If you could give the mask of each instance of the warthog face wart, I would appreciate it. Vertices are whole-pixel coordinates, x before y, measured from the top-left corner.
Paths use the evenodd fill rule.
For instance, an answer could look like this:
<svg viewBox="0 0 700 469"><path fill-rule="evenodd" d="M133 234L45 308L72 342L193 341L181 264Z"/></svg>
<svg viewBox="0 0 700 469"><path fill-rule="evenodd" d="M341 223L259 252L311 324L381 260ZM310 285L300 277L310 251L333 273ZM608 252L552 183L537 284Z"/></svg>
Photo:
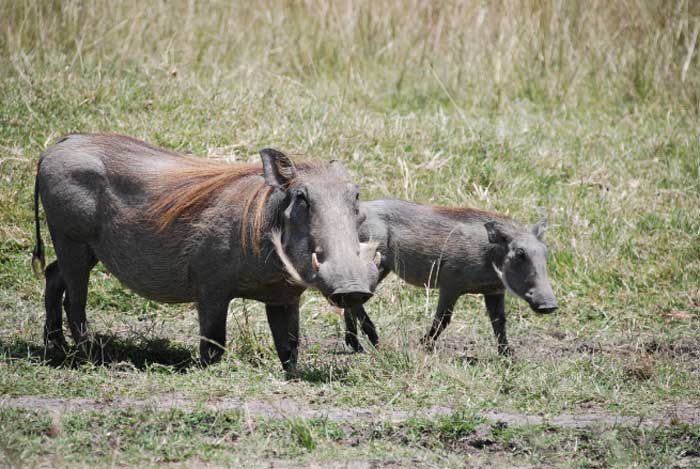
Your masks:
<svg viewBox="0 0 700 469"><path fill-rule="evenodd" d="M547 221L543 219L533 227L531 232L520 232L513 234L505 227L498 223L492 221L485 224L488 235L489 242L500 244L506 248L507 252L500 268L494 265L497 274L504 286L512 293L525 300L534 311L540 313L551 313L557 309L557 303L547 273L547 261L548 255L547 248L543 241L543 236Z"/></svg>

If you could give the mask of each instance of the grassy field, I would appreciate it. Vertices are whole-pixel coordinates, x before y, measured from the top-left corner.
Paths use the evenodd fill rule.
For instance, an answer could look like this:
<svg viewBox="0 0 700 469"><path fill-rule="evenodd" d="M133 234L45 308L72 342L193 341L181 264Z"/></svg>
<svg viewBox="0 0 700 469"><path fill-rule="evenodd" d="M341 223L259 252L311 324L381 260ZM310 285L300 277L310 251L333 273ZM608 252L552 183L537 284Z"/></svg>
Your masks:
<svg viewBox="0 0 700 469"><path fill-rule="evenodd" d="M480 2L385 1L295 2L98 2L0 0L0 465L209 464L375 466L698 466L700 461L700 10L695 1L587 1L547 0ZM343 159L361 184L363 199L393 196L436 205L470 206L499 211L532 224L543 214L549 217L550 274L561 309L552 316L535 316L521 300L507 299L509 332L516 359L500 360L480 297L464 297L434 353L423 350L417 342L431 324L437 293L403 286L394 276L384 282L367 308L378 326L382 346L354 355L343 345L343 320L314 292L305 293L302 306L301 377L285 381L260 304L235 300L230 307L228 352L222 363L203 370L196 365L197 323L192 305L164 306L132 295L98 265L91 278L88 317L97 338L87 353L46 350L43 345L43 282L31 274L33 180L39 153L62 134L76 131L125 133L182 152L234 161L257 160L257 149L272 145L301 158Z"/></svg>

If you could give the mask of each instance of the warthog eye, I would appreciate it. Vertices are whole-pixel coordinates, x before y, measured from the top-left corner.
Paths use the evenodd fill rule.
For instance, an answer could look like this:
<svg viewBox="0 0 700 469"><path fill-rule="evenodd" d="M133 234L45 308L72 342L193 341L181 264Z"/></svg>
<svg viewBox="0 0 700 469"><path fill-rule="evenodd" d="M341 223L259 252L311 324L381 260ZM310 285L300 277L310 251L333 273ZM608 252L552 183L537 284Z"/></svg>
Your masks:
<svg viewBox="0 0 700 469"><path fill-rule="evenodd" d="M515 252L518 259L523 260L526 258L526 254L524 250L521 248L517 248Z"/></svg>
<svg viewBox="0 0 700 469"><path fill-rule="evenodd" d="M296 193L296 194L298 201L307 205L308 206L309 206L309 202L305 192L301 190Z"/></svg>

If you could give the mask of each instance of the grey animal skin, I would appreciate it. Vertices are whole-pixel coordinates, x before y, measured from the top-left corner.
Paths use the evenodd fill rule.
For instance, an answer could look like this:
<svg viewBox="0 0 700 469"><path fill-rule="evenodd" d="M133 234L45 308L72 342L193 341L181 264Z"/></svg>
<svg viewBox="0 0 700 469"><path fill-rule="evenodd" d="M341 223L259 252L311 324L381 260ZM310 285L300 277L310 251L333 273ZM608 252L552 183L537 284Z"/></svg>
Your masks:
<svg viewBox="0 0 700 469"><path fill-rule="evenodd" d="M378 270L372 262L361 259L358 235L358 189L340 161L295 164L283 153L270 149L261 150L262 165L234 165L177 154L125 136L93 134L71 134L46 150L39 161L35 190L35 210L37 242L33 263L43 269L43 254L38 215L39 195L58 259L45 269L46 341L66 345L62 330L62 298L73 340L79 343L87 339L86 301L90 271L99 261L126 286L145 298L168 303L196 302L199 317L201 360L205 365L219 360L224 350L228 304L232 298L245 298L264 302L278 356L287 372L295 369L299 334L299 297L307 287L318 288L333 304L348 307L368 300L377 284ZM254 231L252 214L256 206L245 200L260 201L259 249L241 234ZM162 223L162 215L168 210L177 215L170 223ZM278 233L280 250L275 251L272 233ZM268 196L245 199L254 190ZM173 212L176 205L190 205L187 210ZM154 206L166 200L161 212L154 211Z"/></svg>
<svg viewBox="0 0 700 469"><path fill-rule="evenodd" d="M542 239L546 221L542 221L529 230L514 220L498 214L467 208L432 207L399 200L378 200L362 203L360 210L365 219L360 228L361 241L371 240L377 243L381 256L379 282L391 271L412 285L439 289L438 307L431 328L422 340L425 345L432 346L450 321L455 304L460 296L469 293L483 295L498 345L498 352L504 356L511 353L506 336L504 297L506 289L522 298L538 313L550 313L558 308L547 274L547 249ZM362 304L345 309L346 343L356 351L362 351L357 335L357 320L373 345L377 345L378 339L375 327Z"/></svg>

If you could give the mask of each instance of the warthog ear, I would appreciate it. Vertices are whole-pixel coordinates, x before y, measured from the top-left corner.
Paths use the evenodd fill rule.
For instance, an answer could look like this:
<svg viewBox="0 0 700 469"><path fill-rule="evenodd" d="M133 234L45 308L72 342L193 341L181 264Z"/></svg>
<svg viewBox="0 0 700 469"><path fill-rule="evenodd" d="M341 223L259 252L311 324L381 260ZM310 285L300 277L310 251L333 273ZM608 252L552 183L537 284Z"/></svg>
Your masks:
<svg viewBox="0 0 700 469"><path fill-rule="evenodd" d="M487 233L489 242L496 244L508 244L512 239L510 235L504 231L501 225L495 221L491 221L484 223Z"/></svg>
<svg viewBox="0 0 700 469"><path fill-rule="evenodd" d="M273 187L281 189L285 188L296 176L297 172L292 160L283 153L277 150L269 148L264 148L260 153L262 160L264 177L267 184Z"/></svg>
<svg viewBox="0 0 700 469"><path fill-rule="evenodd" d="M329 161L329 167L337 173L343 176L349 176L349 175L348 171L343 162L339 160L334 159Z"/></svg>
<svg viewBox="0 0 700 469"><path fill-rule="evenodd" d="M540 241L542 241L544 233L546 229L547 225L547 218L545 217L540 220L532 229L532 231L533 235L537 237Z"/></svg>

